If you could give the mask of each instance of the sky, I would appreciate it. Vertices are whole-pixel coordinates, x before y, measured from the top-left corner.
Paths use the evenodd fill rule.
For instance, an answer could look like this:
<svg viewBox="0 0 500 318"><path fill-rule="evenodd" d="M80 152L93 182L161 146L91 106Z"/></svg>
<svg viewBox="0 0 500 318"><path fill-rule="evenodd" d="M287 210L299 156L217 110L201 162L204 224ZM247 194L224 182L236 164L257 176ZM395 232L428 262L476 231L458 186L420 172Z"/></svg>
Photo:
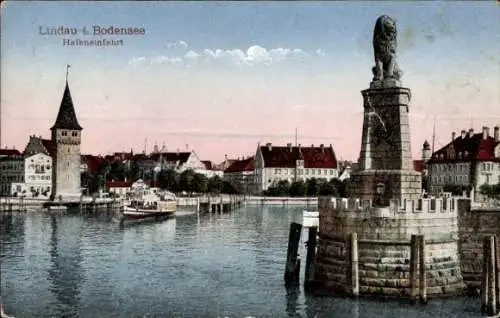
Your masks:
<svg viewBox="0 0 500 318"><path fill-rule="evenodd" d="M255 154L258 143L280 145L297 142L303 145L332 144L338 159L357 160L360 151L363 114L361 91L368 88L372 77L373 55L372 40L374 23L379 15L386 14L396 19L398 31L397 61L403 73L402 85L411 89L410 126L413 157L420 158L424 140L432 141L434 121L436 150L450 141L452 132L472 128L476 131L500 124L500 5L496 1L466 2L261 2L11 2L2 3L1 36L1 74L0 147L24 149L31 134L50 138L50 128L55 121L65 85L66 65L71 64L68 79L78 119L83 129L81 153L106 154L118 151L150 152L155 144L170 151L194 150L202 160L222 161L225 155L236 158ZM66 40L121 40L122 45L99 47L69 46L62 43ZM144 34L126 35L93 35L95 26L103 28L144 28ZM77 35L47 35L47 29L77 28Z"/></svg>

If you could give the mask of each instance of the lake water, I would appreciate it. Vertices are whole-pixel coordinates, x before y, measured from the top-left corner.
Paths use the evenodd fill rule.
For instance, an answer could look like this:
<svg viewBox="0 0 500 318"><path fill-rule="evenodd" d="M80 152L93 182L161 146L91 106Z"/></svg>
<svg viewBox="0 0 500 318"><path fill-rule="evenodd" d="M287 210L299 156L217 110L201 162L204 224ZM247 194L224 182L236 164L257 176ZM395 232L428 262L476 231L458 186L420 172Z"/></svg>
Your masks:
<svg viewBox="0 0 500 318"><path fill-rule="evenodd" d="M304 293L302 289L286 292L283 279L289 224L301 219L302 207L259 207L243 207L225 215L200 215L181 211L177 218L159 223L127 225L121 229L110 215L84 216L74 213L52 215L42 212L1 216L1 289L6 312L16 317L282 317L480 317L480 299L463 297L443 300L431 300L426 306L412 305L396 301L356 300L345 298L315 297ZM299 250L305 265L305 238Z"/></svg>

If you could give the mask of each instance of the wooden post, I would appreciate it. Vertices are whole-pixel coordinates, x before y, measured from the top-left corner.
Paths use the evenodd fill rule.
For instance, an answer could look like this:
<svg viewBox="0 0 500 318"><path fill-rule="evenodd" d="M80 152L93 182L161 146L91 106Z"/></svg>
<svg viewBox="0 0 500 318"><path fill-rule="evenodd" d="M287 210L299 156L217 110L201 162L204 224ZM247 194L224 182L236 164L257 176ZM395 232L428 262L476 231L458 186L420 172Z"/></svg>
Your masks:
<svg viewBox="0 0 500 318"><path fill-rule="evenodd" d="M300 260L298 260L298 250L301 233L302 229L302 225L297 223L291 223L290 228L288 247L287 254L287 260L284 277L285 281L285 285L288 285L296 283L300 273Z"/></svg>
<svg viewBox="0 0 500 318"><path fill-rule="evenodd" d="M310 227L309 229L307 245L307 250L306 261L305 274L304 289L307 291L311 290L312 284L314 280L314 264L315 254L317 242L317 227Z"/></svg>
<svg viewBox="0 0 500 318"><path fill-rule="evenodd" d="M351 290L352 296L359 297L359 288L358 253L358 246L357 233L355 232L349 235L349 254L350 258L349 260L350 264L351 284Z"/></svg>
<svg viewBox="0 0 500 318"><path fill-rule="evenodd" d="M488 269L489 271L488 261L489 257L488 256L490 249L488 248L489 242L488 237L486 236L484 237L483 246L483 264L482 273L481 296L481 308L482 312L486 312L488 308L488 275Z"/></svg>
<svg viewBox="0 0 500 318"><path fill-rule="evenodd" d="M496 263L495 261L496 267L496 294L497 306L497 310L500 315L500 236L496 236L495 243L495 257Z"/></svg>
<svg viewBox="0 0 500 318"><path fill-rule="evenodd" d="M417 235L412 234L411 236L410 257L410 302L414 304L417 294L418 274L417 269L418 271L418 244Z"/></svg>
<svg viewBox="0 0 500 318"><path fill-rule="evenodd" d="M420 303L423 304L427 303L427 289L426 278L425 255L425 239L424 235L419 235L419 253L418 251L419 257L419 287Z"/></svg>
<svg viewBox="0 0 500 318"><path fill-rule="evenodd" d="M487 311L489 315L496 315L496 288L495 253L495 236L488 236L488 247L489 251L488 256L488 287L487 285L488 291L488 302Z"/></svg>

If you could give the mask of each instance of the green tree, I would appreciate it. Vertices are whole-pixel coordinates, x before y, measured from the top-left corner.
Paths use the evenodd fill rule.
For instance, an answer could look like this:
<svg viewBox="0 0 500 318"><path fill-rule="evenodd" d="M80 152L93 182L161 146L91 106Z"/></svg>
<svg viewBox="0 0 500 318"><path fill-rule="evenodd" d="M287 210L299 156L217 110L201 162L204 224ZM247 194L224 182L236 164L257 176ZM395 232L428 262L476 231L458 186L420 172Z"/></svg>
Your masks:
<svg viewBox="0 0 500 318"><path fill-rule="evenodd" d="M189 193L193 192L193 181L195 174L194 170L188 169L182 172L179 177L179 190L181 191L185 191Z"/></svg>
<svg viewBox="0 0 500 318"><path fill-rule="evenodd" d="M294 182L290 185L289 193L291 197L302 197L306 195L306 186L304 182L305 181L299 180Z"/></svg>
<svg viewBox="0 0 500 318"><path fill-rule="evenodd" d="M222 193L231 194L235 194L239 193L235 187L229 181L225 180L223 180L222 183Z"/></svg>
<svg viewBox="0 0 500 318"><path fill-rule="evenodd" d="M169 190L174 192L179 191L179 180L180 176L179 175L175 170L171 169L166 169L168 170L163 170L158 173L157 180L158 183L161 188L165 188Z"/></svg>
<svg viewBox="0 0 500 318"><path fill-rule="evenodd" d="M489 198L495 198L500 196L500 182L499 184L493 185L486 184L482 184L479 188L480 193L485 196Z"/></svg>
<svg viewBox="0 0 500 318"><path fill-rule="evenodd" d="M141 175L139 165L137 161L136 160L132 160L128 162L126 172L127 179L134 181L135 181L141 178Z"/></svg>
<svg viewBox="0 0 500 318"><path fill-rule="evenodd" d="M207 188L208 192L213 193L221 193L223 189L223 182L221 178L219 176L215 175L208 180Z"/></svg>
<svg viewBox="0 0 500 318"><path fill-rule="evenodd" d="M325 182L327 181L323 182L320 185L319 195L326 196L334 196L338 195L338 191L333 182Z"/></svg>
<svg viewBox="0 0 500 318"><path fill-rule="evenodd" d="M320 186L318 183L318 181L316 178L312 177L312 178L306 180L306 196L316 196L319 194Z"/></svg>
<svg viewBox="0 0 500 318"><path fill-rule="evenodd" d="M338 189L338 193L340 197L347 198L350 196L350 179L346 179L342 181L341 181Z"/></svg>
<svg viewBox="0 0 500 318"><path fill-rule="evenodd" d="M193 191L199 193L203 193L207 192L208 186L208 178L204 175L199 173L195 173L193 177L192 184Z"/></svg>

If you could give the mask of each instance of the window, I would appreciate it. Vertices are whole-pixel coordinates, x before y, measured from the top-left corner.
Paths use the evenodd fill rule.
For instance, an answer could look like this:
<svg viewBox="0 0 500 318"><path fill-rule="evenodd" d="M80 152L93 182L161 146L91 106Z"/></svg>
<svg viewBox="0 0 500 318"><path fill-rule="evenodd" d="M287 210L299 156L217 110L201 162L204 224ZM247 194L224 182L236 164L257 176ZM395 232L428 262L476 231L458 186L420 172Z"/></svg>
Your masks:
<svg viewBox="0 0 500 318"><path fill-rule="evenodd" d="M61 134L63 136L67 136L67 132L66 131L62 131Z"/></svg>
<svg viewBox="0 0 500 318"><path fill-rule="evenodd" d="M79 136L78 135L78 134L75 130L73 133L72 131L72 136L75 137Z"/></svg>

